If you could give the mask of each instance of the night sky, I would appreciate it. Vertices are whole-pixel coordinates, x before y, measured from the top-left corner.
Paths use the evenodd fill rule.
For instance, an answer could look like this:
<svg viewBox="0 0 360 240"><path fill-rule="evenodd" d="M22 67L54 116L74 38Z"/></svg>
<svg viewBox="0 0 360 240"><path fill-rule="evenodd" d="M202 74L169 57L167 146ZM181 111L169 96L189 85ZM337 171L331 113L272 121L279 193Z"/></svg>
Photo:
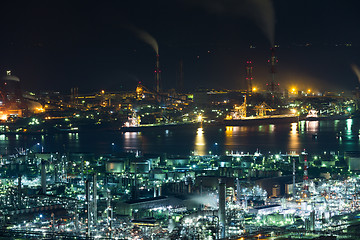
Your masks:
<svg viewBox="0 0 360 240"><path fill-rule="evenodd" d="M134 90L138 81L141 81L151 89L154 81L155 51L124 26L133 25L148 32L157 39L159 46L163 85L166 89L175 87L179 61L183 59L184 83L186 89L205 88L219 88L238 89L245 88L244 65L247 59L254 61L255 85L261 89L270 78L268 63L270 44L256 19L260 13L255 9L250 8L240 0L221 0L220 11L211 10L211 6L205 6L207 2L216 3L216 0L176 0L124 1L50 1L44 2L30 1L1 3L0 26L1 31L0 46L0 70L3 75L8 68L21 79L23 88L27 90L58 90L68 94L71 87L79 87L80 93L103 89L108 90ZM350 91L360 84L351 69L350 64L360 65L360 2L355 0L301 0L297 1L273 0L275 15L275 44L281 46L275 51L279 60L277 79L284 88L295 86L320 90L343 90ZM234 10L230 11L235 4L241 11ZM249 48L250 44L257 48Z"/></svg>

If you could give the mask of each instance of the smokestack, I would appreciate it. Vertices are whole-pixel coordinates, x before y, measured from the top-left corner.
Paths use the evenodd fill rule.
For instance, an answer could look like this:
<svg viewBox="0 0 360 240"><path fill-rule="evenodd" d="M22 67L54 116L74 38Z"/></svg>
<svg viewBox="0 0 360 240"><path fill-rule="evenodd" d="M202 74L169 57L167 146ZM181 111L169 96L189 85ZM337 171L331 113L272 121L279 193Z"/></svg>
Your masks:
<svg viewBox="0 0 360 240"><path fill-rule="evenodd" d="M22 178L20 174L18 177L18 205L20 206L22 205L21 198L21 188Z"/></svg>
<svg viewBox="0 0 360 240"><path fill-rule="evenodd" d="M303 184L303 189L305 193L305 195L308 190L308 169L307 156L305 152L304 159L304 169Z"/></svg>
<svg viewBox="0 0 360 240"><path fill-rule="evenodd" d="M275 55L275 47L273 47L269 50L271 50L271 55L270 60L268 60L269 65L270 64L271 82L267 84L268 91L269 91L272 93L277 92L279 87L279 84L277 83L275 83L276 65L278 62L278 61Z"/></svg>
<svg viewBox="0 0 360 240"><path fill-rule="evenodd" d="M254 78L253 77L253 68L252 61L247 61L246 64L246 75L247 89L248 93L251 93L252 91L252 83Z"/></svg>
<svg viewBox="0 0 360 240"><path fill-rule="evenodd" d="M81 181L84 182L84 160L82 156L80 156L81 166Z"/></svg>
<svg viewBox="0 0 360 240"><path fill-rule="evenodd" d="M135 166L134 179L132 189L132 199L137 199L138 197L138 187L137 172L138 165L135 162Z"/></svg>
<svg viewBox="0 0 360 240"><path fill-rule="evenodd" d="M295 157L293 160L293 197L295 200L296 192L296 185L295 187L296 181L296 176L295 161Z"/></svg>
<svg viewBox="0 0 360 240"><path fill-rule="evenodd" d="M113 211L111 205L111 194L110 189L107 189L107 208L106 212L107 214L108 228L110 232L109 236L111 240L112 234L112 227Z"/></svg>
<svg viewBox="0 0 360 240"><path fill-rule="evenodd" d="M240 204L240 199L241 193L240 195L241 190L240 185L240 181L238 177L236 180L236 187L237 191L236 198L237 196L237 200Z"/></svg>
<svg viewBox="0 0 360 240"><path fill-rule="evenodd" d="M94 173L93 178L93 220L95 228L96 228L97 224L97 178L96 173Z"/></svg>
<svg viewBox="0 0 360 240"><path fill-rule="evenodd" d="M161 72L159 62L159 54L157 54L156 57L156 67L154 73L155 71L155 91L159 93L160 91L160 74Z"/></svg>
<svg viewBox="0 0 360 240"><path fill-rule="evenodd" d="M41 162L41 188L42 194L46 194L46 173L45 164L46 164L45 160L42 159Z"/></svg>
<svg viewBox="0 0 360 240"><path fill-rule="evenodd" d="M85 182L85 192L87 208L87 236L90 236L91 234L91 230L90 232L91 226L91 217L90 194L90 182L91 181L87 180Z"/></svg>
<svg viewBox="0 0 360 240"><path fill-rule="evenodd" d="M54 170L54 183L57 183L59 180L59 173L58 164L57 164L53 162Z"/></svg>
<svg viewBox="0 0 360 240"><path fill-rule="evenodd" d="M78 88L76 87L72 88L71 89L71 103L76 104L77 104L78 96Z"/></svg>
<svg viewBox="0 0 360 240"><path fill-rule="evenodd" d="M158 196L161 197L162 195L162 185L159 185L158 190Z"/></svg>
<svg viewBox="0 0 360 240"><path fill-rule="evenodd" d="M188 189L187 193L190 194L191 194L192 185L191 187L192 183L192 181L190 177L187 181L188 181Z"/></svg>
<svg viewBox="0 0 360 240"><path fill-rule="evenodd" d="M226 217L225 207L226 189L226 184L224 179L222 177L219 181L219 208L218 213L220 228L221 238L225 238Z"/></svg>

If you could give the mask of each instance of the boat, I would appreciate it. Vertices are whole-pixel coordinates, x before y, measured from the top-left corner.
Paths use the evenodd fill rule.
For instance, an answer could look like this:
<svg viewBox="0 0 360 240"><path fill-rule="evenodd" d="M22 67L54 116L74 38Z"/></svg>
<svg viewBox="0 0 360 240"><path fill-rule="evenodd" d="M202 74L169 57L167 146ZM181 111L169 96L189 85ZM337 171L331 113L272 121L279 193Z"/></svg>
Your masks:
<svg viewBox="0 0 360 240"><path fill-rule="evenodd" d="M172 123L168 123L148 124L141 124L134 126L129 125L125 125L120 128L120 131L125 132L139 132L149 130L160 129L164 129L164 130L177 128L182 127L192 127L196 128L198 127L200 123L196 122L170 122Z"/></svg>
<svg viewBox="0 0 360 240"><path fill-rule="evenodd" d="M298 122L299 120L299 116L292 114L285 114L281 115L270 115L264 116L244 117L236 119L225 119L224 121L226 126L232 126L253 125L273 124L282 123L289 123Z"/></svg>
<svg viewBox="0 0 360 240"><path fill-rule="evenodd" d="M179 127L198 127L200 124L200 122L193 121L179 122L165 122L150 124L141 124L141 122L139 116L137 116L135 112L127 119L129 120L124 123L124 124L119 130L123 132L140 132L146 130L158 129L162 129L166 130L167 129L171 129Z"/></svg>
<svg viewBox="0 0 360 240"><path fill-rule="evenodd" d="M164 130L168 129L172 129L180 127L192 127L197 128L199 124L198 122L182 122L178 123L167 123L147 124L143 124L136 126L122 126L120 129L121 132L140 132L148 130L157 129L164 129Z"/></svg>
<svg viewBox="0 0 360 240"><path fill-rule="evenodd" d="M330 120L339 120L351 118L351 115L349 114L343 114L325 115L318 115L318 111L316 110L309 110L309 111L305 119L303 120L309 121L313 121Z"/></svg>
<svg viewBox="0 0 360 240"><path fill-rule="evenodd" d="M285 123L299 122L299 116L294 113L286 114L277 114L268 115L265 113L276 111L270 107L264 102L262 104L255 106L254 110L256 111L257 115L253 116L247 117L247 111L246 96L245 96L243 104L239 106L235 105L233 111L228 115L226 117L224 121L225 125L230 126L254 125Z"/></svg>

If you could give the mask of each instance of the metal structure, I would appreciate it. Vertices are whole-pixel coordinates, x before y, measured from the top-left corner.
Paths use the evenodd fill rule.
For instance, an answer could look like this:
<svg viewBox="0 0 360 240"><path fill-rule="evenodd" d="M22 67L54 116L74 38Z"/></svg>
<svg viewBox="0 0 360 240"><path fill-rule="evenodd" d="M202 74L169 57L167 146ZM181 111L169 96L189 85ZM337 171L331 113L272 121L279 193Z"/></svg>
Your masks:
<svg viewBox="0 0 360 240"><path fill-rule="evenodd" d="M253 68L252 61L247 61L246 64L246 78L247 86L247 90L250 94L252 91L252 83L254 78L253 75Z"/></svg>
<svg viewBox="0 0 360 240"><path fill-rule="evenodd" d="M254 109L256 112L257 116L264 117L262 116L266 116L266 112L268 111L271 112L276 110L277 109L272 109L269 105L264 102L263 103L254 107Z"/></svg>
<svg viewBox="0 0 360 240"><path fill-rule="evenodd" d="M156 57L156 65L154 73L155 71L155 90L158 94L160 92L161 88L160 89L161 73L159 61L159 54L157 54Z"/></svg>
<svg viewBox="0 0 360 240"><path fill-rule="evenodd" d="M45 164L46 164L45 160L41 160L41 188L42 194L46 194L46 173Z"/></svg>
<svg viewBox="0 0 360 240"><path fill-rule="evenodd" d="M307 155L305 152L304 157L304 168L303 185L303 197L306 198L308 197L309 186L308 177L308 168Z"/></svg>
<svg viewBox="0 0 360 240"><path fill-rule="evenodd" d="M296 174L295 157L293 160L293 198L295 198L296 194L296 184L295 186L296 182Z"/></svg>
<svg viewBox="0 0 360 240"><path fill-rule="evenodd" d="M233 116L233 119L237 119L244 118L248 115L246 115L247 109L247 98L245 94L244 99L244 101L242 105L238 106L235 105L234 108L234 114L236 114L236 116Z"/></svg>
<svg viewBox="0 0 360 240"><path fill-rule="evenodd" d="M19 173L18 180L18 205L21 206L22 204L22 198L21 194L22 190L21 189L22 181L22 177Z"/></svg>
<svg viewBox="0 0 360 240"><path fill-rule="evenodd" d="M77 104L78 102L79 92L78 94L78 89L76 86L75 88L71 88L71 103L73 104Z"/></svg>
<svg viewBox="0 0 360 240"><path fill-rule="evenodd" d="M221 238L225 238L226 218L226 208L225 210L226 202L226 185L225 180L221 178L219 181L219 208L218 213L220 229L220 234Z"/></svg>
<svg viewBox="0 0 360 240"><path fill-rule="evenodd" d="M97 225L97 177L96 173L94 173L93 178L93 206L92 210L93 218L93 225L96 229Z"/></svg>
<svg viewBox="0 0 360 240"><path fill-rule="evenodd" d="M136 89L136 94L137 100L142 100L147 95L149 95L156 99L160 102L167 100L175 101L175 100L184 102L188 102L191 100L180 98L181 97L171 96L170 94L162 92L160 93L157 91L151 90L144 85L140 82L139 82Z"/></svg>
<svg viewBox="0 0 360 240"><path fill-rule="evenodd" d="M278 60L276 56L275 55L275 47L272 47L271 50L271 56L268 62L270 65L271 80L270 83L267 83L267 88L270 93L274 93L279 91L279 84L275 82L276 69L276 65L278 62Z"/></svg>

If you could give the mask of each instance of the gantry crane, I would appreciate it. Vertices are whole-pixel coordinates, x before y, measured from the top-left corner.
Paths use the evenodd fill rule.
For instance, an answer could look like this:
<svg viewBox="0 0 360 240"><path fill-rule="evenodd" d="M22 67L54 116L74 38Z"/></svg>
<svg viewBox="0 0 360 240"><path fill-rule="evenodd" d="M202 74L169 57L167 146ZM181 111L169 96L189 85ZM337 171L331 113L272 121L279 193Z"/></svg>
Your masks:
<svg viewBox="0 0 360 240"><path fill-rule="evenodd" d="M266 116L266 112L268 111L269 112L275 111L277 109L273 109L268 105L264 102L263 103L254 107L254 109L256 112L257 116L264 117L262 116Z"/></svg>

